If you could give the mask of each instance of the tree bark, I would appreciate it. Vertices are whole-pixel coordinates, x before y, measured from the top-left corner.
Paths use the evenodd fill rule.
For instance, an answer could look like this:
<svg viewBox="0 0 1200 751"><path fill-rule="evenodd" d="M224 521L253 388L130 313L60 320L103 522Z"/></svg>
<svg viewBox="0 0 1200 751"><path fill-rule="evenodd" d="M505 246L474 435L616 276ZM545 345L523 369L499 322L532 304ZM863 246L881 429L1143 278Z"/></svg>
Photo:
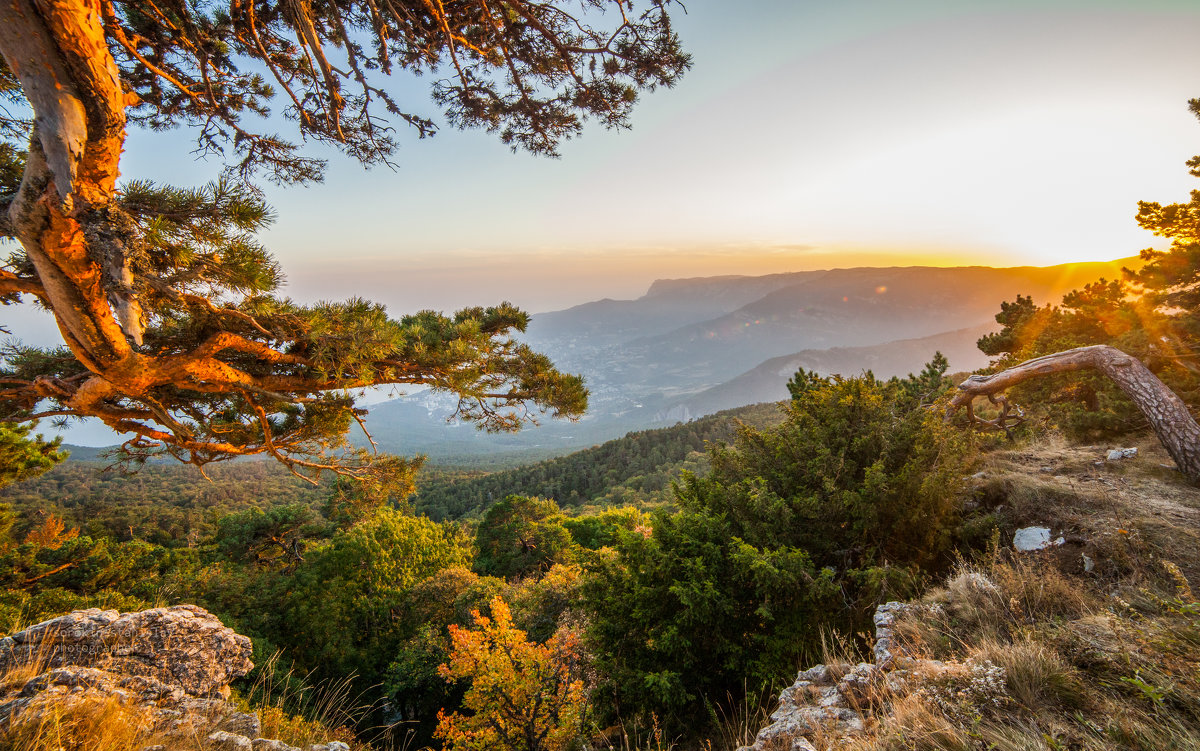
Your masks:
<svg viewBox="0 0 1200 751"><path fill-rule="evenodd" d="M126 97L121 87L115 62L107 47L98 0L0 0L0 49L34 109L35 123L21 187L9 208L10 224L32 262L67 345L92 372L134 371L136 355L125 335L140 339L140 331L123 331L109 299L125 296L120 288L129 278L119 238L114 238L107 215L113 201L126 130ZM123 320L126 328L135 329L133 320Z"/></svg>
<svg viewBox="0 0 1200 751"><path fill-rule="evenodd" d="M1183 474L1193 483L1200 483L1200 426L1190 413L1184 402L1140 361L1111 346L1095 345L1065 351L1030 360L991 376L973 375L961 384L948 409L948 416L961 407L966 407L978 396L993 396L1021 382L1049 374L1091 369L1099 371L1114 381L1126 396L1130 398L1148 420L1157 436Z"/></svg>

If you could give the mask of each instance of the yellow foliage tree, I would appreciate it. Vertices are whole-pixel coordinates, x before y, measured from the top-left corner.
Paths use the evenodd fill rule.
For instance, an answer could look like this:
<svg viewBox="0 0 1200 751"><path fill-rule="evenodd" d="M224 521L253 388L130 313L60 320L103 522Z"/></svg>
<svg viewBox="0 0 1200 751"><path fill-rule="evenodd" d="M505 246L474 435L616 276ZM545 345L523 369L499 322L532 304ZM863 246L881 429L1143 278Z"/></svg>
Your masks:
<svg viewBox="0 0 1200 751"><path fill-rule="evenodd" d="M440 712L436 734L450 751L565 751L579 735L586 700L583 681L574 674L579 661L579 643L574 632L562 629L543 645L528 641L524 631L513 627L509 607L498 596L491 601L491 619L473 610L475 630L450 626L452 650L448 663L439 667L439 673L448 680L467 679L471 682L462 702L471 715Z"/></svg>
<svg viewBox="0 0 1200 751"><path fill-rule="evenodd" d="M54 514L48 514L41 525L32 529L27 533L24 542L53 550L59 548L64 543L77 537L79 533L78 527L67 529L66 525L62 518Z"/></svg>

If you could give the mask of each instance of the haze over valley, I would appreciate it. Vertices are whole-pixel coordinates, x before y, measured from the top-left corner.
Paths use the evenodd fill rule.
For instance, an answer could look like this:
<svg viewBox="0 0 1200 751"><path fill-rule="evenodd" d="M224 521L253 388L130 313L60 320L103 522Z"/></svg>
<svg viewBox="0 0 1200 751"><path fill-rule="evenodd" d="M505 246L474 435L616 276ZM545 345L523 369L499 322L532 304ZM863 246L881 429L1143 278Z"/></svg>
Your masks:
<svg viewBox="0 0 1200 751"><path fill-rule="evenodd" d="M1066 292L1101 278L1119 278L1122 267L1137 264L1135 259L1038 267L907 267L838 269L753 276L725 276L657 280L642 297L631 300L602 299L534 316L524 338L566 371L583 374L591 393L589 411L577 423L547 421L514 434L487 434L451 419L455 402L447 396L421 392L373 405L366 426L381 448L403 454L422 453L436 459L465 455L530 451L541 455L585 447L636 430L669 425L733 407L788 398L786 384L799 366L826 375L856 375L869 369L881 379L916 372L939 350L949 359L951 371L969 371L986 365L988 358L975 347L980 336L997 328L994 318L1001 302L1026 294L1040 304L1056 301Z"/></svg>

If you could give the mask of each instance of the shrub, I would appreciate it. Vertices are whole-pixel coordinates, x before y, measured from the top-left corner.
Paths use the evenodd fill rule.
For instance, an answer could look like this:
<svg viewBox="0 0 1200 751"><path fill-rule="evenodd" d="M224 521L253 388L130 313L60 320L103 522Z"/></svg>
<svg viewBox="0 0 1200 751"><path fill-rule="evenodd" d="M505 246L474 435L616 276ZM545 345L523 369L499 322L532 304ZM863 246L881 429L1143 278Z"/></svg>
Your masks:
<svg viewBox="0 0 1200 751"><path fill-rule="evenodd" d="M602 681L597 702L609 714L635 721L657 715L669 733L696 733L695 716L706 716L705 704L738 703L745 694L778 685L801 660L817 656L821 628L836 627L852 633L864 629L877 601L911 594L923 573L944 565L959 522L957 493L966 467L966 437L945 425L927 403L943 388L943 362L905 380L880 381L872 376L820 378L809 373L792 380L793 399L780 426L763 430L742 427L733 447L711 449L712 471L706 478L687 475L674 487L679 514L656 513L651 536L618 530L615 555L593 559L585 593Z"/></svg>

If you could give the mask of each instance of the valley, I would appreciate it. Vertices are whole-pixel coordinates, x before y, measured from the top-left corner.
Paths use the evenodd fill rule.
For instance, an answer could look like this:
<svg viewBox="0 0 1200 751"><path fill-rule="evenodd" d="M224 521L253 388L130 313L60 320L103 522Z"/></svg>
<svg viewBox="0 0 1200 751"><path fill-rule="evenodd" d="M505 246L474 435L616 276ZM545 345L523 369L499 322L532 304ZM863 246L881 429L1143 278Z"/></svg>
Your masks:
<svg viewBox="0 0 1200 751"><path fill-rule="evenodd" d="M424 454L435 460L500 454L518 462L527 451L531 459L568 452L639 430L684 422L724 409L787 398L786 382L799 366L824 374L854 375L869 369L882 379L918 371L938 350L948 357L952 372L973 370L988 364L974 342L994 328L1000 301L1026 295L1043 304L1100 278L1119 278L1123 267L1137 265L1136 257L1114 261L1039 267L921 267L836 269L750 277L728 276L654 281L644 296L633 300L598 300L563 310L534 315L523 340L550 357L562 371L582 374L591 393L588 412L576 423L547 421L514 434L487 434L451 419L455 403L451 396L421 392L373 405L366 426L382 449L402 454Z"/></svg>

